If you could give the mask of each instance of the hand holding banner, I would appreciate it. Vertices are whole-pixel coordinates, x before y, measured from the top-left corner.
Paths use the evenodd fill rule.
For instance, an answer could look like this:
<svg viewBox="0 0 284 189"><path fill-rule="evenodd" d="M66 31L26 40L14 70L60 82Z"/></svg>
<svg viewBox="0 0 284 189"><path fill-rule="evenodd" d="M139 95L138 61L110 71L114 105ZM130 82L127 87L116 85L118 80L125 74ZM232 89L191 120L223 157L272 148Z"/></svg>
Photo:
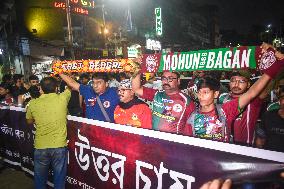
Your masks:
<svg viewBox="0 0 284 189"><path fill-rule="evenodd" d="M134 72L137 66L134 60L128 59L104 59L100 60L89 60L59 61L54 61L52 66L53 74L67 73L76 72Z"/></svg>
<svg viewBox="0 0 284 189"><path fill-rule="evenodd" d="M153 73L167 71L174 71L178 72L200 70L223 70L246 69L256 69L259 63L259 70L265 70L275 62L277 53L267 44L263 44L262 46L245 46L230 48L222 48L216 49L185 52L181 52L157 54L144 54L142 59L113 59L91 60L58 61L54 61L52 68L55 75L56 74L66 72L129 72L134 75L140 72L140 65L141 67L141 72L146 73Z"/></svg>

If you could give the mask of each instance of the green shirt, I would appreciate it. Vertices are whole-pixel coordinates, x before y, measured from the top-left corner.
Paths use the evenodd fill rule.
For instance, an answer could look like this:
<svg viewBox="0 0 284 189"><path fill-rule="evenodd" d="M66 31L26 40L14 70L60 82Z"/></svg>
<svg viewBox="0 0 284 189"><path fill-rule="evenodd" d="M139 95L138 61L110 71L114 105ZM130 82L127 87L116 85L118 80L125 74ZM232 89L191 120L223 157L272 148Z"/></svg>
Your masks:
<svg viewBox="0 0 284 189"><path fill-rule="evenodd" d="M67 130L66 126L67 122L67 107L71 94L71 93L67 88L63 93L59 94L54 93L44 94L39 97L39 98L31 100L27 108L26 119L35 119L36 128L35 139L34 145L36 149L57 148L66 146L67 144L66 137L67 139Z"/></svg>

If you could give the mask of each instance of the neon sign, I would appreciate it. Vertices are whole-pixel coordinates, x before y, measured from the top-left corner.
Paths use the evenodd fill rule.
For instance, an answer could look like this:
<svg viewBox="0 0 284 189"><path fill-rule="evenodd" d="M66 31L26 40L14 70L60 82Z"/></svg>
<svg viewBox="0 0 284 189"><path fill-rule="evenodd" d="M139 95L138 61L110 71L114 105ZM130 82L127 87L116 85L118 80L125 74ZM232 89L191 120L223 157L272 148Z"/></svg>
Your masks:
<svg viewBox="0 0 284 189"><path fill-rule="evenodd" d="M70 5L72 5L70 6L75 5L79 7L90 8L95 8L95 4L94 0L70 0ZM58 6L63 6L61 5L66 3L64 2L56 2L53 4L58 4Z"/></svg>
<svg viewBox="0 0 284 189"><path fill-rule="evenodd" d="M157 36L161 36L163 31L162 30L162 21L161 8L155 8L156 22L156 34Z"/></svg>
<svg viewBox="0 0 284 189"><path fill-rule="evenodd" d="M86 9L85 8L72 6L71 9L71 11L77 13L87 15L89 14L89 11ZM54 2L54 6L55 8L59 8L65 10L66 6L67 5L63 2ZM71 0L71 2L75 3L77 2L78 4L78 0Z"/></svg>

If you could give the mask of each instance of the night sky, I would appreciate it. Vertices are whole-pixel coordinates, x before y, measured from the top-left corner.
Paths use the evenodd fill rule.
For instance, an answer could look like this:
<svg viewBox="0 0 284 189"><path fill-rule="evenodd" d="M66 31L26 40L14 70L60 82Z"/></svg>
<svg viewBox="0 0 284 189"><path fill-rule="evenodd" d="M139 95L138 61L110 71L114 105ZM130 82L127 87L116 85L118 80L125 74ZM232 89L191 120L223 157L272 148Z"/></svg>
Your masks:
<svg viewBox="0 0 284 189"><path fill-rule="evenodd" d="M235 29L241 33L245 33L249 30L251 25L255 24L262 25L266 25L271 24L276 28L280 29L280 23L281 18L284 19L284 0L190 0L194 3L203 4L215 4L220 8L219 12L220 18L221 29ZM284 30L282 27L282 34Z"/></svg>

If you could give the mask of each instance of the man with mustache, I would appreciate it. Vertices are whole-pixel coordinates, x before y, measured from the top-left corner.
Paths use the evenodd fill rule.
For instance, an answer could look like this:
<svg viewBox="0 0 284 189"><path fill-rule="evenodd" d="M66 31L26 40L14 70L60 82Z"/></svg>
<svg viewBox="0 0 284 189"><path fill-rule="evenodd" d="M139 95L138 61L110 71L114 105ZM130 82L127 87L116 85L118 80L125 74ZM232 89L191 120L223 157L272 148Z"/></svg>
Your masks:
<svg viewBox="0 0 284 189"><path fill-rule="evenodd" d="M267 96L267 92L263 92L258 96L251 101L239 114L237 118L232 122L231 128L231 132L234 136L234 142L241 144L252 145L253 141L253 137L256 123L263 103L263 99ZM220 95L218 100L220 104L222 104L238 98L243 94L249 89L251 85L250 76L250 72L242 70L240 71L236 71L232 72L229 85L230 91L229 93L224 93Z"/></svg>
<svg viewBox="0 0 284 189"><path fill-rule="evenodd" d="M186 120L189 114L195 109L195 105L188 95L181 93L179 89L180 81L180 76L178 72L174 72L164 71L161 78L163 91L160 91L153 89L141 86L141 73L137 74L132 80L132 89L137 95L146 100L153 101L152 114L152 128L155 130L180 134L188 135L189 131L188 127L185 127Z"/></svg>
<svg viewBox="0 0 284 189"><path fill-rule="evenodd" d="M265 69L262 70L264 74L250 87L249 82L249 76L244 76L240 71L233 74L230 81L230 98L220 106L221 105L215 105L214 101L219 95L220 82L214 78L206 77L199 82L197 87L198 91L198 98L200 103L200 107L190 115L187 122L190 128L190 135L192 136L225 142L232 141L239 143L251 144L252 142L254 127L259 109L248 106L247 105L254 103L260 107L261 99L263 99L266 94L266 90L264 90L271 79L274 79L284 66L284 59L277 55L280 52L275 52L272 48L262 45L261 47L264 52L262 57L267 54L273 54L269 59L261 59L260 63ZM243 111L247 111L249 116L256 116L256 118L247 117L237 120L240 114L244 115ZM254 122L250 123L252 119Z"/></svg>
<svg viewBox="0 0 284 189"><path fill-rule="evenodd" d="M151 129L152 127L152 119L151 110L146 103L136 97L135 94L132 89L131 82L129 79L123 79L119 84L118 89L118 93L120 101L120 102L116 107L114 113L114 119L115 123L124 125L128 125L136 127L143 128Z"/></svg>

